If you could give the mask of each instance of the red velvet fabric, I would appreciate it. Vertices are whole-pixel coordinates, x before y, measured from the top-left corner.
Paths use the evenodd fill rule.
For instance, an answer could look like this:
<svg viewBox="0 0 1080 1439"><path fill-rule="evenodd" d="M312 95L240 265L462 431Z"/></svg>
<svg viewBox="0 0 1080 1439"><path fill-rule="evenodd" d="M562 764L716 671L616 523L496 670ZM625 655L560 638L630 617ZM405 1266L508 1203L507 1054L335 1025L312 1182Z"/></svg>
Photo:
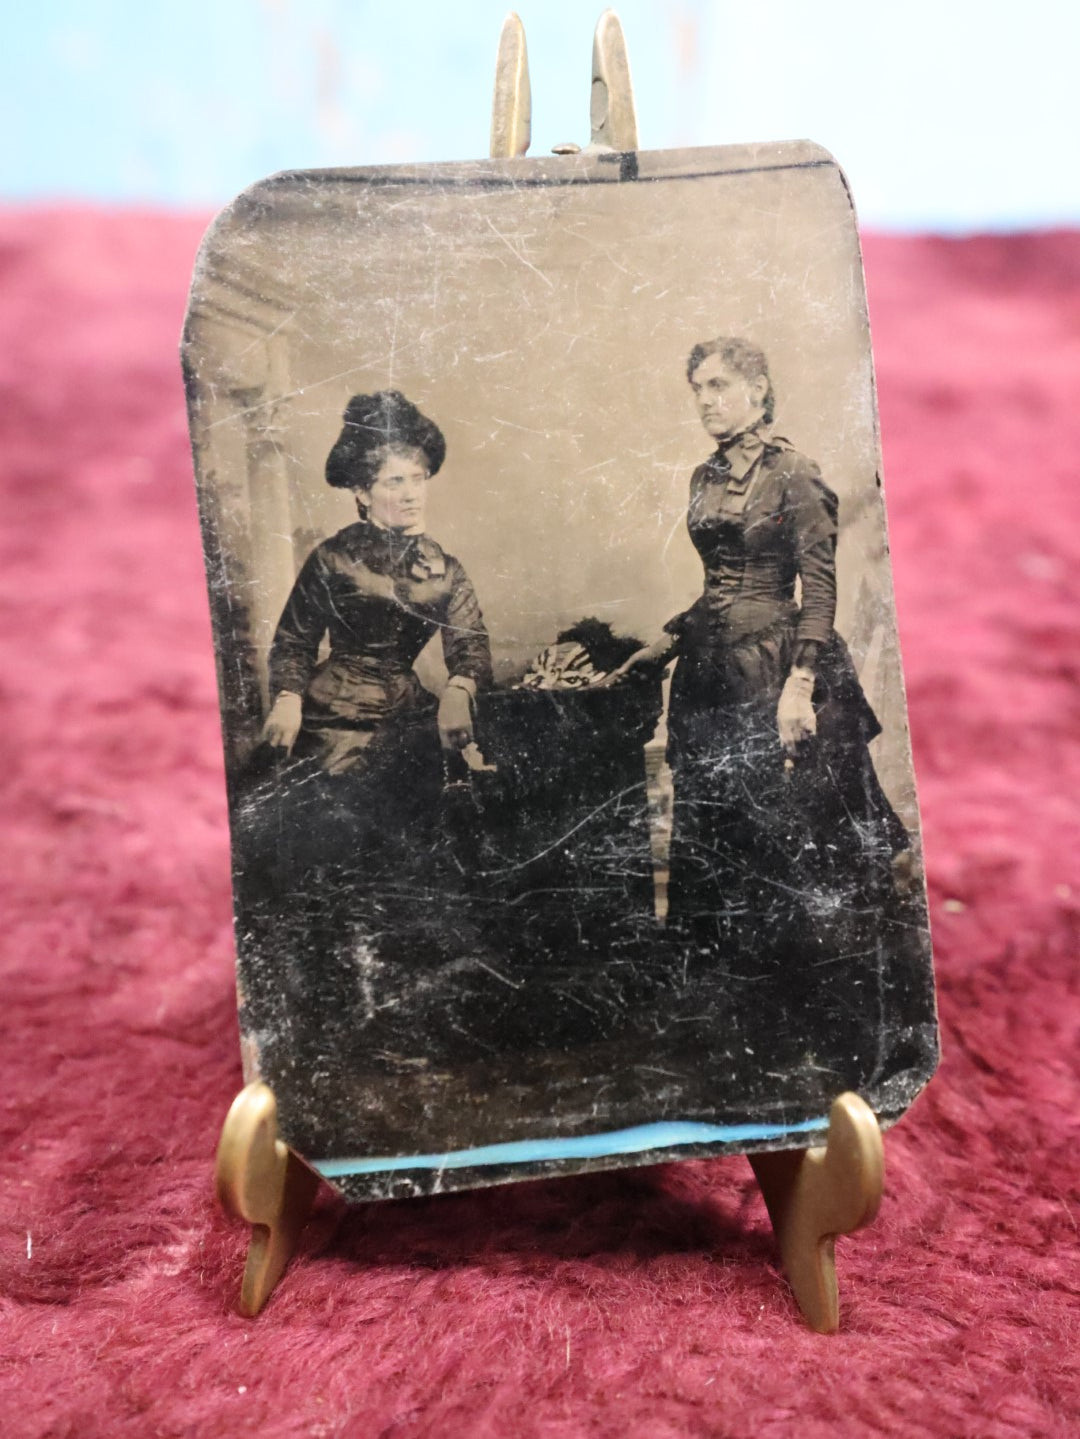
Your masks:
<svg viewBox="0 0 1080 1439"><path fill-rule="evenodd" d="M831 1339L807 1332L776 1269L764 1211L741 1158L353 1209L326 1200L269 1308L253 1323L233 1312L247 1235L217 1212L209 1190L213 1149L226 1107L239 1085L222 770L206 603L176 345L201 220L163 215L36 211L0 215L0 364L3 504L0 649L3 974L0 1425L5 1436L292 1435L642 1436L1066 1436L1079 1422L1077 869L1080 372L1080 234L954 240L870 238L867 247L899 608L922 797L947 1057L928 1093L887 1139L888 1193L876 1225L840 1245L843 1330Z"/></svg>

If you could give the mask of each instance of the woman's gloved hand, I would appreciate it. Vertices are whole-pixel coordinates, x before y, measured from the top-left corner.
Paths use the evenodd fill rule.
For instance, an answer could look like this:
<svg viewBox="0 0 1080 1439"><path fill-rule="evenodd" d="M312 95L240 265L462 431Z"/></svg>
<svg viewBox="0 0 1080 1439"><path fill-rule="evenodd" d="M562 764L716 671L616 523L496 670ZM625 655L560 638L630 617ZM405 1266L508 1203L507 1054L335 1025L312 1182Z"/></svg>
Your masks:
<svg viewBox="0 0 1080 1439"><path fill-rule="evenodd" d="M291 751L301 728L302 718L302 699L300 695L287 691L281 691L277 696L264 724L260 738L261 742L277 749L283 749L287 754Z"/></svg>
<svg viewBox="0 0 1080 1439"><path fill-rule="evenodd" d="M473 703L474 687L470 681L461 676L452 676L443 691L439 701L437 722L442 748L446 750L464 750L473 740Z"/></svg>
<svg viewBox="0 0 1080 1439"><path fill-rule="evenodd" d="M793 667L782 689L777 708L777 722L781 745L789 756L794 756L802 744L816 734L817 724L812 702L815 679L814 671L803 667Z"/></svg>

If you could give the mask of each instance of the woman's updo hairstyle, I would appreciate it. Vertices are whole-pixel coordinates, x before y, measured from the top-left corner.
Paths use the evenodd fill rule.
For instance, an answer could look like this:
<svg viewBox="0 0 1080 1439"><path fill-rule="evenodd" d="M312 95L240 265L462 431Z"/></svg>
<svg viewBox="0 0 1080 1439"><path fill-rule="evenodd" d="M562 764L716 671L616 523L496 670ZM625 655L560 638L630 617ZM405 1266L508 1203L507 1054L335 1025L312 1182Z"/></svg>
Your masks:
<svg viewBox="0 0 1080 1439"><path fill-rule="evenodd" d="M329 486L369 491L388 453L419 448L427 458L429 474L433 476L444 463L446 448L445 439L439 428L399 391L388 390L352 396L345 411L343 429L327 458L325 476Z"/></svg>
<svg viewBox="0 0 1080 1439"><path fill-rule="evenodd" d="M765 353L747 340L736 337L721 337L695 345L689 356L686 373L688 381L693 380L693 375L706 358L716 355L726 367L749 381L764 377L767 383L767 389L763 403L765 422L770 424L774 421L775 398Z"/></svg>

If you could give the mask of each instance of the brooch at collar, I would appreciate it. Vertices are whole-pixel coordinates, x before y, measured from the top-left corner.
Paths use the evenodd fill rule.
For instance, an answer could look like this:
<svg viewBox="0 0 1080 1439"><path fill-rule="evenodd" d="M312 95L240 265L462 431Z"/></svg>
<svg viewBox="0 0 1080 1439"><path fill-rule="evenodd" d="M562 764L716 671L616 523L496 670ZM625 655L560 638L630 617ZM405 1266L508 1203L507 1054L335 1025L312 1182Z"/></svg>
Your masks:
<svg viewBox="0 0 1080 1439"><path fill-rule="evenodd" d="M409 577L420 582L444 578L447 569L446 556L437 543L426 536L422 536L417 539L408 569Z"/></svg>

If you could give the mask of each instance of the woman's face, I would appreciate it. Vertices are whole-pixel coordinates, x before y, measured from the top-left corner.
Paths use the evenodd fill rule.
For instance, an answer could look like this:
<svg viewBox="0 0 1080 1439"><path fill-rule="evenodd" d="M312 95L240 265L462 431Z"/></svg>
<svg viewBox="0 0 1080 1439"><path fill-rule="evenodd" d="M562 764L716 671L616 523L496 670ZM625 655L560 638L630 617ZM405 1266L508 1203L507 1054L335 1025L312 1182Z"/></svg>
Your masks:
<svg viewBox="0 0 1080 1439"><path fill-rule="evenodd" d="M409 534L421 533L424 527L427 490L429 479L426 457L419 448L390 452L382 463L370 488L361 495L361 506L369 520L381 527Z"/></svg>
<svg viewBox="0 0 1080 1439"><path fill-rule="evenodd" d="M690 383L703 426L712 438L719 442L733 438L752 428L763 416L768 383L764 376L749 380L727 366L719 355L714 354L706 357L693 372Z"/></svg>

